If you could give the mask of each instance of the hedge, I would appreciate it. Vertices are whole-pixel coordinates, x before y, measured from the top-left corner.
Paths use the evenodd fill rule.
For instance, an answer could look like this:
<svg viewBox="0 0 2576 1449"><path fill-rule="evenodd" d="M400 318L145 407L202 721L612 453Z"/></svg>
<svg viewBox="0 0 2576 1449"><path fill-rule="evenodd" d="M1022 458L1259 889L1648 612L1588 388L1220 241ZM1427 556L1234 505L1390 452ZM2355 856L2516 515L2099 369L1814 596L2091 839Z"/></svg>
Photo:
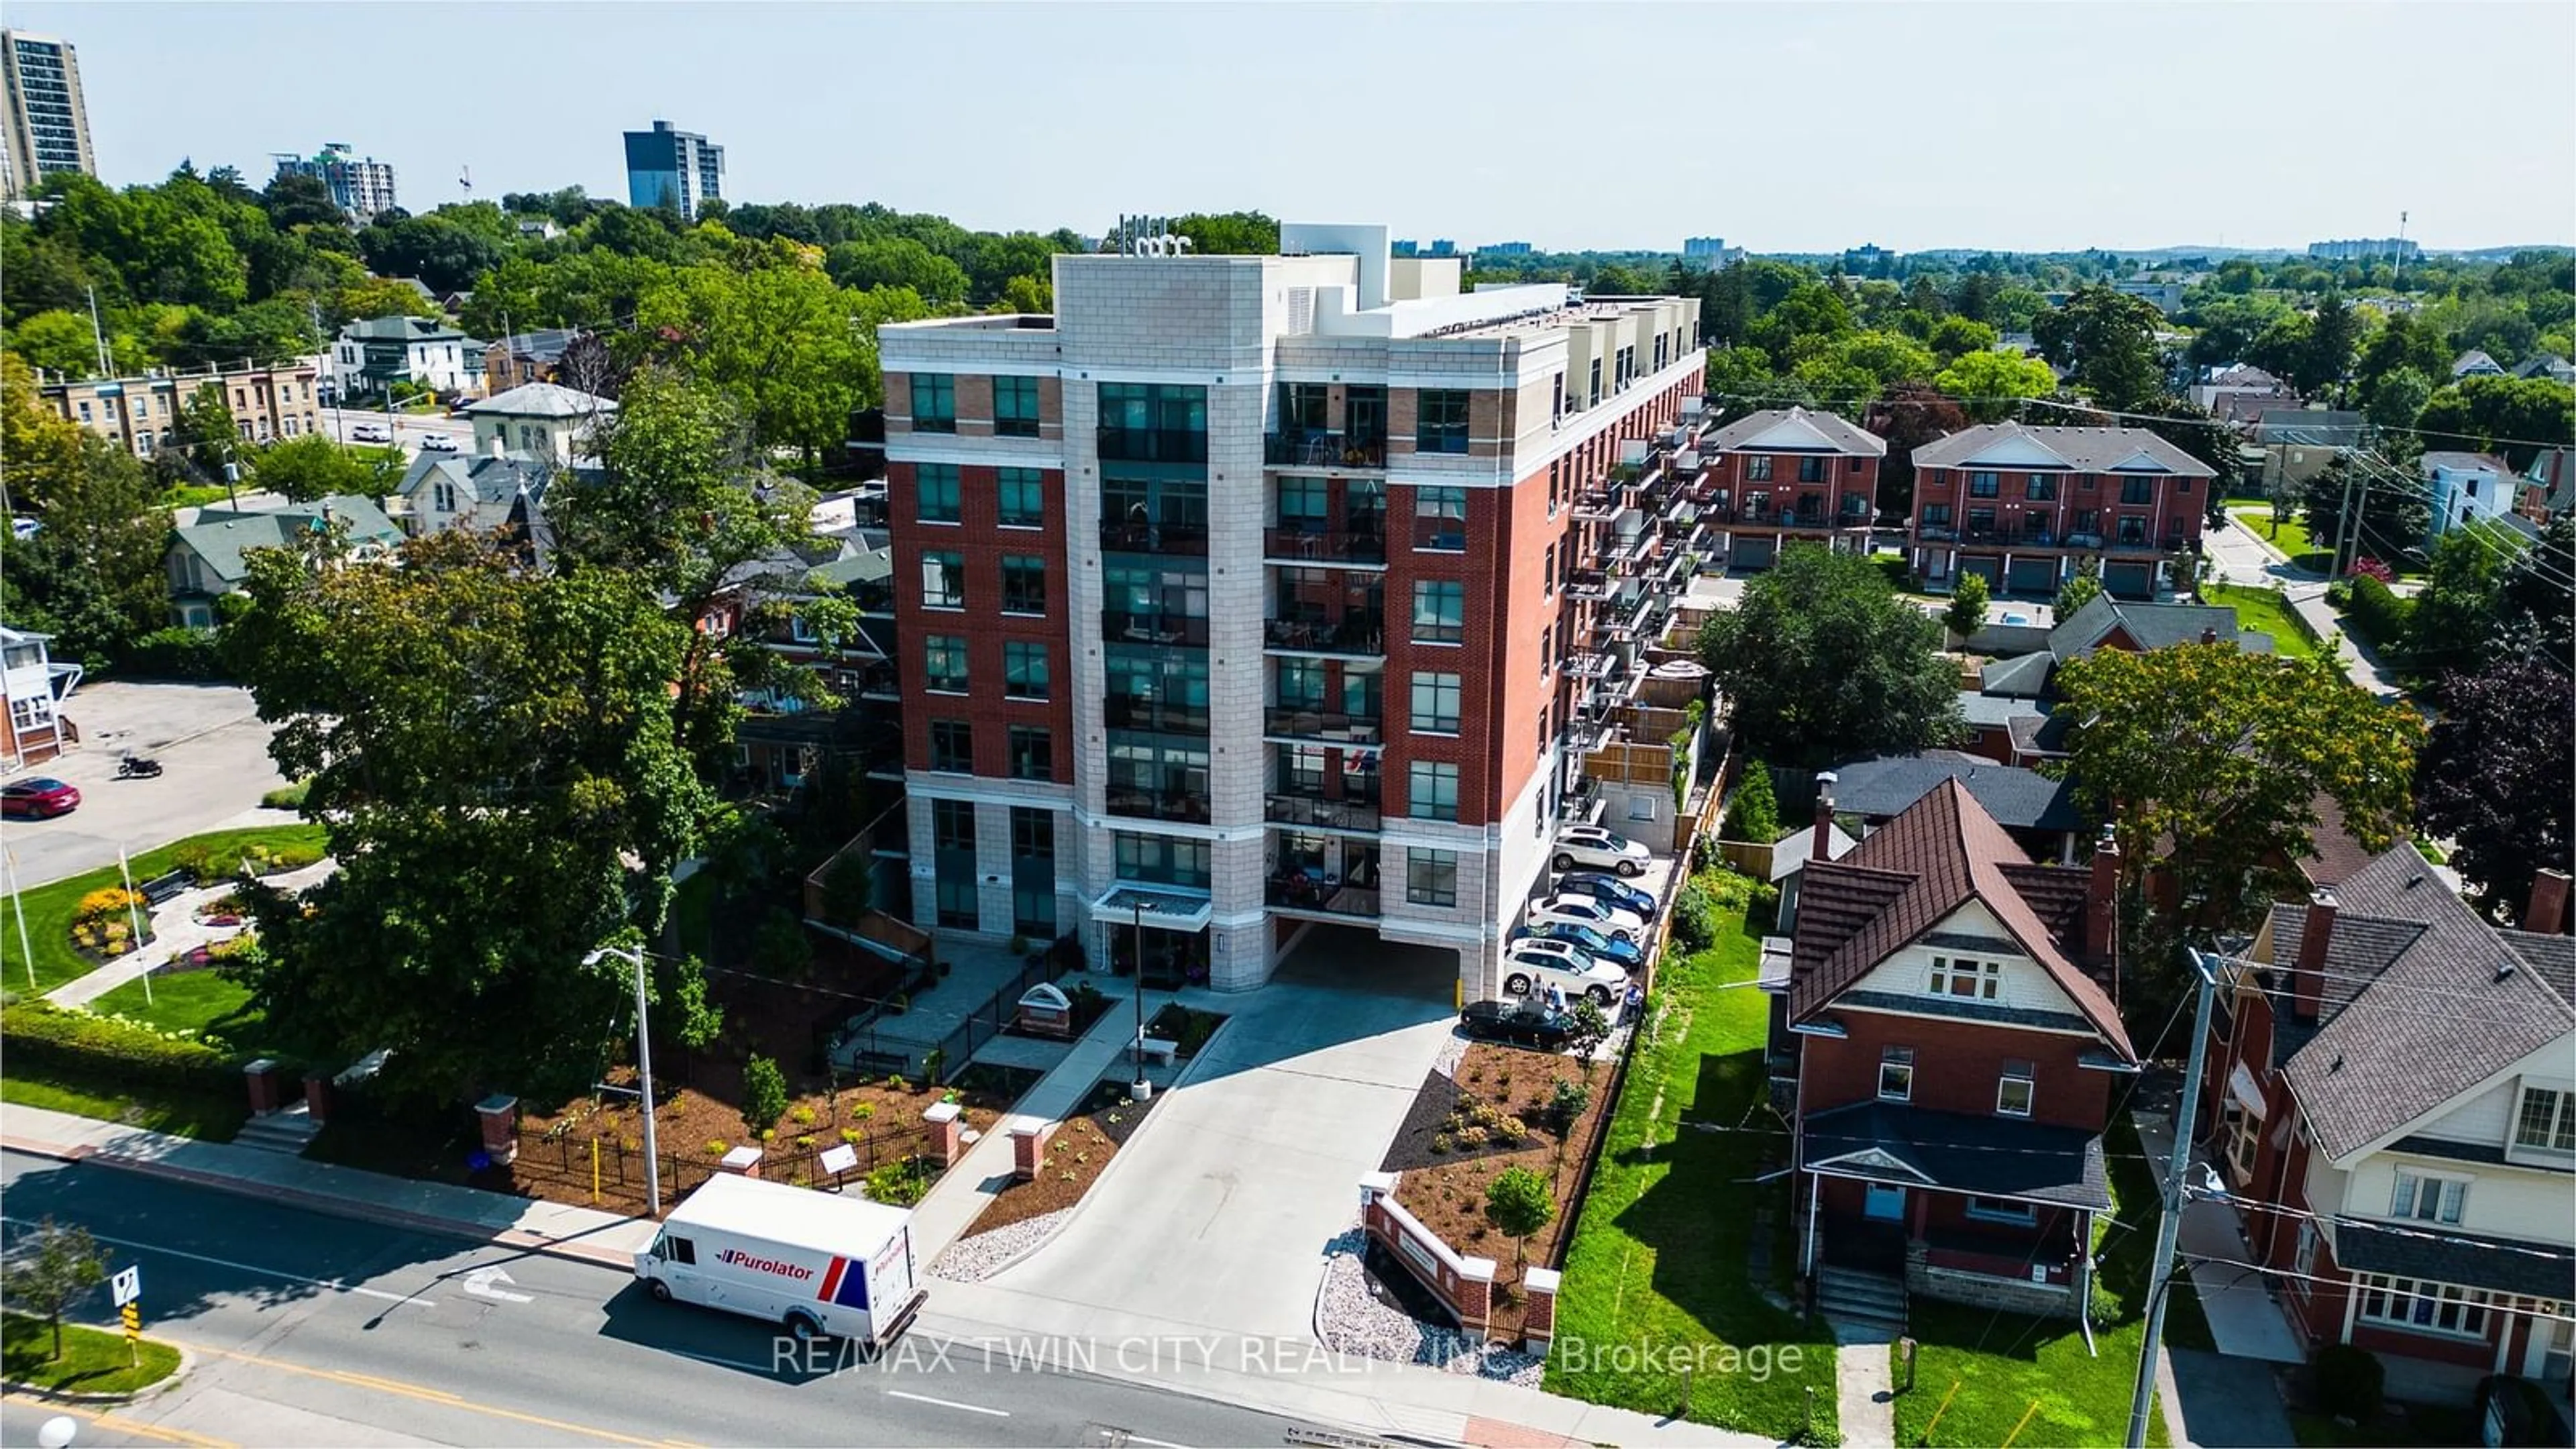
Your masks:
<svg viewBox="0 0 2576 1449"><path fill-rule="evenodd" d="M86 1011L61 1009L37 999L0 1007L0 1044L5 1044L12 1073L44 1075L51 1071L79 1078L128 1086L143 1083L193 1091L239 1091L239 1069L231 1055L202 1041L163 1034L149 1028Z"/></svg>
<svg viewBox="0 0 2576 1449"><path fill-rule="evenodd" d="M118 661L115 673L123 677L191 681L231 680L232 675L222 658L216 632L173 626L147 633L128 647Z"/></svg>
<svg viewBox="0 0 2576 1449"><path fill-rule="evenodd" d="M2395 595L2386 585L2375 578L2364 575L2351 579L2350 601L2346 617L2349 630L2365 642L2385 651L2400 651L2405 644L2414 602Z"/></svg>

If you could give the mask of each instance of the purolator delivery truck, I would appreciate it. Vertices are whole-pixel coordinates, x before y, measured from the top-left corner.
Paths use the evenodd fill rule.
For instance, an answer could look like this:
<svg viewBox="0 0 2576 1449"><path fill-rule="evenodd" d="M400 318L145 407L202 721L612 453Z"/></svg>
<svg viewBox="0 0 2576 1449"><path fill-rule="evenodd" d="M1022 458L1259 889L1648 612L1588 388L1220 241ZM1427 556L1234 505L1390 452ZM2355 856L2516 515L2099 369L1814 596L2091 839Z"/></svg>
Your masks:
<svg viewBox="0 0 2576 1449"><path fill-rule="evenodd" d="M915 1286L907 1210L862 1199L725 1173L696 1188L668 1217L651 1246L636 1256L635 1272L656 1299L701 1305L778 1324L801 1339L840 1338L872 1351L890 1343L908 1327L927 1295Z"/></svg>

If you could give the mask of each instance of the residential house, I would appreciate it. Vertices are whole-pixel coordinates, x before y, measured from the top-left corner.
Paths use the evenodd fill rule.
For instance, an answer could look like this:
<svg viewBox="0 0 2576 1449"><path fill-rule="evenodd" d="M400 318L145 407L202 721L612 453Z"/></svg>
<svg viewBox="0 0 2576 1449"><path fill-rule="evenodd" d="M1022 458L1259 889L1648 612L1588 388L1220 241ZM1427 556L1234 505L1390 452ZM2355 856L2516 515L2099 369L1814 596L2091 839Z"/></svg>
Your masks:
<svg viewBox="0 0 2576 1449"><path fill-rule="evenodd" d="M2300 408L2263 410L2252 428L2252 441L2260 454L2259 480L2266 495L2301 486L2318 475L2345 450L2365 445L2368 424L2361 412Z"/></svg>
<svg viewBox="0 0 2576 1449"><path fill-rule="evenodd" d="M1961 705L1973 735L1965 750L2003 764L2019 766L2063 756L2063 725L2053 715L2058 667L2104 649L2144 651L2193 642L2234 644L2249 652L2272 653L2274 641L2261 631L2240 630L2234 610L2221 606L2123 601L2104 593L2052 627L2037 650L1991 661L1982 667L1978 690L1961 690Z"/></svg>
<svg viewBox="0 0 2576 1449"><path fill-rule="evenodd" d="M565 353L576 339L586 335L577 329L542 329L507 336L489 344L484 351L484 390L487 397L497 397L520 386L535 382L558 382Z"/></svg>
<svg viewBox="0 0 2576 1449"><path fill-rule="evenodd" d="M2295 389L2286 381L2260 367L2242 362L2206 368L2188 392L2189 401L2204 409L2218 414L2222 400L2235 397L2251 397L2273 407L2294 406L2298 400Z"/></svg>
<svg viewBox="0 0 2576 1449"><path fill-rule="evenodd" d="M494 452L472 455L421 453L414 460L389 503L389 514L413 537L456 527L486 532L503 528L529 533L537 527L547 486L558 470L549 460Z"/></svg>
<svg viewBox="0 0 2576 1449"><path fill-rule="evenodd" d="M48 654L51 636L0 626L0 708L0 772L49 761L79 739L78 729L60 715L60 706L80 681L84 669L78 664L53 662Z"/></svg>
<svg viewBox="0 0 2576 1449"><path fill-rule="evenodd" d="M737 766L747 788L757 795L796 789L833 753L849 753L871 775L873 793L893 804L903 796L902 701L894 622L893 555L881 541L872 548L854 538L842 542L840 554L805 569L800 582L774 587L769 595L787 606L759 629L762 645L786 661L813 672L841 703L837 710L811 710L797 696L768 689L745 692L746 714L736 732ZM844 594L861 609L858 635L835 642L820 638L798 606L829 591ZM908 842L899 817L892 829L876 832L876 849L890 860L906 858ZM896 871L884 899L900 899L906 875Z"/></svg>
<svg viewBox="0 0 2576 1449"><path fill-rule="evenodd" d="M2576 508L2576 448L2558 447L2541 450L2521 476L2516 511L2522 518L2536 525L2544 525L2553 519Z"/></svg>
<svg viewBox="0 0 2576 1449"><path fill-rule="evenodd" d="M2292 1327L2313 1347L2351 1343L2383 1357L2392 1397L2465 1397L2481 1375L2506 1372L2544 1381L2563 1407L2576 1328L2576 1048L2576 939L2565 934L2568 876L2544 871L2520 930L2494 928L2445 886L2411 843L2400 843L2305 904L2275 905L2242 962L2230 963L2214 1023L2199 1115L2210 1127L2209 1154L2242 1218L2250 1262L2276 1280Z"/></svg>
<svg viewBox="0 0 2576 1449"><path fill-rule="evenodd" d="M476 451L488 453L496 447L551 461L557 467L571 467L576 460L592 455L592 429L599 419L616 411L617 404L611 399L550 383L526 383L468 406L464 411L473 424Z"/></svg>
<svg viewBox="0 0 2576 1449"><path fill-rule="evenodd" d="M1915 754L1856 761L1835 767L1833 790L1838 813L1859 818L1864 836L1891 823L1926 796L1954 781L1977 801L1981 811L2007 831L2034 858L2072 861L2083 819L2068 781L2050 779L2034 770L1999 764L1967 753L1929 749Z"/></svg>
<svg viewBox="0 0 2576 1449"><path fill-rule="evenodd" d="M441 322L408 316L389 316L352 322L342 329L331 353L334 382L341 401L384 394L396 381L425 386L444 396L461 396L478 384L482 373L484 344Z"/></svg>
<svg viewBox="0 0 2576 1449"><path fill-rule="evenodd" d="M255 549L290 546L307 536L345 525L354 557L379 557L402 542L403 533L372 499L335 495L316 504L289 504L270 509L204 508L194 522L175 527L166 556L174 623L190 628L212 628L218 622L215 599L241 589L248 576L247 554Z"/></svg>
<svg viewBox="0 0 2576 1449"><path fill-rule="evenodd" d="M2430 537L2436 540L2455 526L2513 515L2523 487L2509 465L2493 455L2439 450L2423 453L2418 464L2429 494L2431 506Z"/></svg>
<svg viewBox="0 0 2576 1449"><path fill-rule="evenodd" d="M2138 1058L2104 983L2113 973L2115 850L2105 846L2090 868L2035 864L1959 780L1946 780L1840 860L1806 864L1783 990L1787 1027L1795 1041L1794 1160L1798 1262L1832 1312L1838 1274L1901 1275L1908 1293L2045 1316L2080 1317L2090 1299L2092 1224L2111 1208L2103 1141L2115 1084L2138 1071Z"/></svg>
<svg viewBox="0 0 2576 1449"><path fill-rule="evenodd" d="M1818 541L1838 550L1867 553L1885 440L1832 413L1793 407L1756 412L1717 431L1710 442L1714 458L1713 496L1698 514L1723 537L1730 568L1767 569L1786 542Z"/></svg>
<svg viewBox="0 0 2576 1449"><path fill-rule="evenodd" d="M2540 378L2566 385L2576 385L2576 364L2557 354L2544 352L2527 359L2513 370L2514 377L2525 379Z"/></svg>
<svg viewBox="0 0 2576 1449"><path fill-rule="evenodd" d="M2031 426L2010 422L1972 427L1914 449L1915 502L1909 547L1911 570L1928 587L1946 591L1961 573L1979 573L1995 592L2052 595L2085 558L2097 560L2104 589L2120 598L2147 599L2189 581L2189 558L2199 551L2205 503L2216 469L2149 431L2135 428Z"/></svg>
<svg viewBox="0 0 2576 1449"><path fill-rule="evenodd" d="M2452 364L2451 375L2454 381L2473 376L2505 376L2506 371L2483 350L2471 349L2461 354Z"/></svg>
<svg viewBox="0 0 2576 1449"><path fill-rule="evenodd" d="M43 398L54 411L144 459L153 458L168 441L184 406L202 390L212 386L225 403L242 440L259 444L319 431L318 367L311 359L273 364L243 364L227 370L213 364L201 370L157 370L123 378L75 380L57 376L39 382Z"/></svg>

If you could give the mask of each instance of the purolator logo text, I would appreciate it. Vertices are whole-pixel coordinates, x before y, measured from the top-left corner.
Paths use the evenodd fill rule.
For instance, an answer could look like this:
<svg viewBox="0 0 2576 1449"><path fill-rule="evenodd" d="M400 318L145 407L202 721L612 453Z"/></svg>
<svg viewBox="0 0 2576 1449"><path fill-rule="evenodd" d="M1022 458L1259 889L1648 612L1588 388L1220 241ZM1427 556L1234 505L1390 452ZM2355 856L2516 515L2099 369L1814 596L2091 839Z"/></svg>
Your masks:
<svg viewBox="0 0 2576 1449"><path fill-rule="evenodd" d="M727 1249L719 1255L720 1260L732 1265L783 1276L800 1281L812 1277L814 1269L779 1260L755 1257L736 1249Z"/></svg>

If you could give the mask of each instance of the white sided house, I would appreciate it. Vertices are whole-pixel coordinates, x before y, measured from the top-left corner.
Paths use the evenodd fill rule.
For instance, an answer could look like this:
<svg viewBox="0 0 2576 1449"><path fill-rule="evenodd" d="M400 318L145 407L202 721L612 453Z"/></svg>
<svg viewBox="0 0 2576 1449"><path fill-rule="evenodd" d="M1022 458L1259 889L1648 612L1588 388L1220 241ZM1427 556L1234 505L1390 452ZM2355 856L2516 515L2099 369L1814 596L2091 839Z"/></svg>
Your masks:
<svg viewBox="0 0 2576 1449"><path fill-rule="evenodd" d="M591 456L594 444L593 430L602 419L613 416L618 405L611 399L552 383L532 381L470 405L463 411L473 424L475 452L489 456L497 451L528 455L562 469Z"/></svg>

